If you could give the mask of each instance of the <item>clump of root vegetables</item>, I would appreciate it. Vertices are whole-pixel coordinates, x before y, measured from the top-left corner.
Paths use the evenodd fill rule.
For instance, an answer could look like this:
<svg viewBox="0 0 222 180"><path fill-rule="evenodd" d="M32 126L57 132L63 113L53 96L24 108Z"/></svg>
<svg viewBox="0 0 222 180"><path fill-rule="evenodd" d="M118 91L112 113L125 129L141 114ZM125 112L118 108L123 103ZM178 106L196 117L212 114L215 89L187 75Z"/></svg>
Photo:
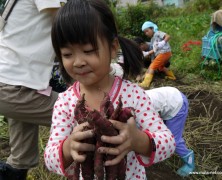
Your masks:
<svg viewBox="0 0 222 180"><path fill-rule="evenodd" d="M82 163L76 163L73 180L79 180L80 175L80 171L82 172L82 176L84 180L90 180L94 179L101 180L124 180L125 178L126 164L127 158L122 159L120 163L116 165L110 166L104 166L104 162L115 158L115 156L113 155L99 153L97 150L100 147L115 147L115 145L102 142L101 137L102 135L111 136L117 136L119 133L117 129L115 129L113 125L108 119L113 119L125 123L130 117L134 116L133 108L129 107L123 107L121 99L121 95L119 98L119 102L115 110L114 106L110 100L109 95L105 93L104 98L100 106L100 112L96 110L90 110L86 108L85 101L85 97L84 93L81 99L77 103L75 110L75 118L80 125L85 122L89 123L91 127L85 127L84 131L85 130L93 129L95 133L95 137L84 140L84 143L95 144L96 148L95 152L87 152L86 155L87 155L86 160Z"/></svg>

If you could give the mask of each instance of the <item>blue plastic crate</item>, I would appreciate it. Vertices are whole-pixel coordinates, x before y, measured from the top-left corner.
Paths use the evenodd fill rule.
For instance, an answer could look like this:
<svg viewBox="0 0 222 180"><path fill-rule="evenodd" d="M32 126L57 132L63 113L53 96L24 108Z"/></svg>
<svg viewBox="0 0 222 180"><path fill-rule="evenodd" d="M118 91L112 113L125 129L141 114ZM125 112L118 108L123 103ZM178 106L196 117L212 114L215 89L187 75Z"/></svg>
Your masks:
<svg viewBox="0 0 222 180"><path fill-rule="evenodd" d="M207 36L204 36L202 39L202 56L205 57L211 58L214 59L219 59L219 55L216 53L218 52L214 53L213 52L211 49L211 44L210 39L207 38Z"/></svg>
<svg viewBox="0 0 222 180"><path fill-rule="evenodd" d="M219 52L215 51L214 53L211 46L211 40L213 39L206 37L208 36L204 36L202 39L202 55L203 57L207 57L211 59L220 59L220 54L217 53L221 53L222 55L222 47L219 46L219 48L218 46ZM215 50L215 47L214 48Z"/></svg>

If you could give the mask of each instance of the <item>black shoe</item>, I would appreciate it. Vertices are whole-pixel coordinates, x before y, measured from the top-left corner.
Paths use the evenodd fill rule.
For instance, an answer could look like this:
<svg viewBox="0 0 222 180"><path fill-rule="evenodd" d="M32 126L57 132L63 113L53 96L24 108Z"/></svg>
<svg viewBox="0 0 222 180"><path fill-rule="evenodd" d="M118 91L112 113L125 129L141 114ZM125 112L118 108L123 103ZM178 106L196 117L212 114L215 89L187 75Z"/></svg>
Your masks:
<svg viewBox="0 0 222 180"><path fill-rule="evenodd" d="M26 180L26 178L28 170L26 169L16 169L10 166L10 165L3 162L0 162L0 180Z"/></svg>

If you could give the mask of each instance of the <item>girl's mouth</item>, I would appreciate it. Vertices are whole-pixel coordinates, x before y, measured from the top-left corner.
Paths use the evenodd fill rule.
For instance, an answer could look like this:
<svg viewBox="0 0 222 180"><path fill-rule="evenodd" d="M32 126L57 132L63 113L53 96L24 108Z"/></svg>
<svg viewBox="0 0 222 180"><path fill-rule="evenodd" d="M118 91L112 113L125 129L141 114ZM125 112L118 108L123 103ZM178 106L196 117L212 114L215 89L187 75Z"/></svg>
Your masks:
<svg viewBox="0 0 222 180"><path fill-rule="evenodd" d="M84 76L90 73L91 72L77 72L79 73L75 73L80 76Z"/></svg>

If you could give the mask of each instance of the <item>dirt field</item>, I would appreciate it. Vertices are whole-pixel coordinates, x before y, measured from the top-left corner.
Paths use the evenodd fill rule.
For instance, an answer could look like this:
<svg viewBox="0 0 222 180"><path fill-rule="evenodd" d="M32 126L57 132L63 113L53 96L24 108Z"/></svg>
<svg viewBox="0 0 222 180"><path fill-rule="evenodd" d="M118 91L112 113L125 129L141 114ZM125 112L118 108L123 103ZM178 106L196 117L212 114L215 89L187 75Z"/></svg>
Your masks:
<svg viewBox="0 0 222 180"><path fill-rule="evenodd" d="M185 179L203 179L222 180L222 85L219 83L211 84L207 84L201 83L201 81L197 79L192 79L193 82L191 83L185 78L179 78L174 82L170 81L166 82L161 76L155 78L154 83L153 81L152 86L156 87L163 86L173 86L178 88L182 92L186 95L189 101L189 112L186 124L184 135L186 142L188 147L194 150L195 154L196 172L201 173L199 174L192 175ZM179 177L176 173L176 170L181 167L182 163L178 156L174 155L169 159L163 162L156 164L149 168L147 168L147 175L148 179L162 180L169 179L178 180L183 178ZM203 173L210 173L207 175Z"/></svg>
<svg viewBox="0 0 222 180"><path fill-rule="evenodd" d="M196 172L199 172L201 174L190 175L189 178L184 179L203 179L222 180L222 82L208 83L204 83L199 79L195 79L183 77L175 81L168 81L164 80L161 76L156 76L152 84L152 87L168 86L172 86L176 87L185 94L188 98L190 106L188 118L186 124L184 135L186 142L188 147L194 150L195 154ZM175 155L171 157L171 158L147 168L147 175L148 179L157 180L177 180L182 179L176 173L176 171L182 164L181 160ZM0 159L5 160L9 153L8 138L4 136L5 137L0 136ZM31 172L34 174L38 174L37 169ZM36 179L45 180L44 178L34 178ZM212 173L208 175L202 173Z"/></svg>

